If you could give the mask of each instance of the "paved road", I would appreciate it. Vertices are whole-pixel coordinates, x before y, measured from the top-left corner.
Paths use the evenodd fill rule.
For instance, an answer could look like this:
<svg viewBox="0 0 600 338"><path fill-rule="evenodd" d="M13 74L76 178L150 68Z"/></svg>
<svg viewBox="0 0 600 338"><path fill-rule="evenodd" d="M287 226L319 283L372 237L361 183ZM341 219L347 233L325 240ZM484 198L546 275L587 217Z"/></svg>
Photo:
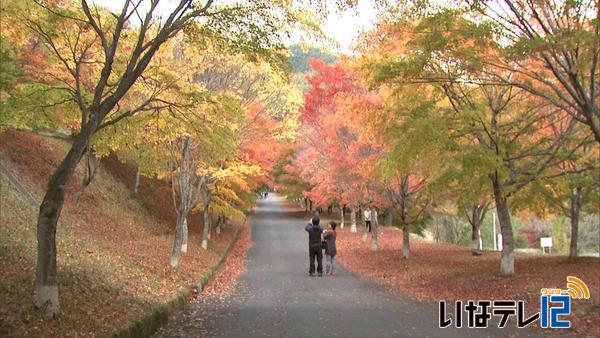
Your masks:
<svg viewBox="0 0 600 338"><path fill-rule="evenodd" d="M339 268L336 277L308 277L308 252L307 235L304 230L306 216L301 212L288 208L283 198L271 193L266 200L260 200L255 214L252 218L252 233L254 244L249 254L246 272L241 278L239 287L235 294L223 300L207 299L197 302L159 333L158 337L184 337L205 336L228 337L425 337L476 337L513 335L515 330L447 329L438 328L437 303L421 303ZM531 331L518 331L519 335L531 334Z"/></svg>

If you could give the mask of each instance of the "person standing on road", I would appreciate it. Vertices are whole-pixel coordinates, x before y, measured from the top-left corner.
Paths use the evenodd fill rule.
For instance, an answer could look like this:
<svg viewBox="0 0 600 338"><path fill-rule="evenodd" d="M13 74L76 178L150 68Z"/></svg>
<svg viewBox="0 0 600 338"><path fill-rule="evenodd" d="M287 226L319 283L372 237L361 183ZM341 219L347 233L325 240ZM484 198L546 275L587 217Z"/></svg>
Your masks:
<svg viewBox="0 0 600 338"><path fill-rule="evenodd" d="M371 232L371 212L370 208L366 208L364 211L364 215L365 225L368 230L368 232Z"/></svg>
<svg viewBox="0 0 600 338"><path fill-rule="evenodd" d="M320 278L322 276L323 270L322 262L323 256L321 239L323 231L319 224L320 220L318 216L312 217L311 223L307 224L305 229L309 234L309 260L310 258L309 275L312 277L315 273L315 258L317 261L317 272Z"/></svg>
<svg viewBox="0 0 600 338"><path fill-rule="evenodd" d="M335 257L337 252L336 247L336 228L337 224L333 220L329 224L330 230L325 231L323 237L327 244L325 253L326 255L326 266L325 271L326 275L334 275L334 271L336 266Z"/></svg>

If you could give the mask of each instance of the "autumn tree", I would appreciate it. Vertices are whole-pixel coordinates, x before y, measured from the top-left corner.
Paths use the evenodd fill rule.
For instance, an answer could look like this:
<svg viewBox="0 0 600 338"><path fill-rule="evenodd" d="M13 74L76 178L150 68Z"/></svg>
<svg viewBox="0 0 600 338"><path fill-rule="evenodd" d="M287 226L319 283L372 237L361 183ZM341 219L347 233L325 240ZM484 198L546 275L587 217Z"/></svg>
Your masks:
<svg viewBox="0 0 600 338"><path fill-rule="evenodd" d="M294 144L290 144L281 151L270 174L273 178L273 182L278 191L279 191L292 199L303 199L303 192L310 190L310 183L302 179L300 171L301 167L295 166L294 163L298 149L298 145Z"/></svg>
<svg viewBox="0 0 600 338"><path fill-rule="evenodd" d="M357 132L350 127L348 121L344 117L344 112L339 109L343 94L350 94L357 89L348 72L340 63L331 66L320 60L310 59L309 63L315 74L306 76L310 86L305 95L305 103L301 110L301 120L304 122L300 137L302 147L296 160L297 165L302 172L302 177L312 184L311 190L305 195L312 200L317 200L319 204L331 204L338 201L342 213L345 205L349 205L351 216L351 231L356 233L356 213L362 200L362 182L360 177L354 169L359 159L354 157L350 153L350 147L358 138Z"/></svg>
<svg viewBox="0 0 600 338"><path fill-rule="evenodd" d="M70 79L64 78L63 82L70 91L81 112L81 127L67 155L50 179L47 190L40 208L40 215L38 221L38 255L36 304L38 308L45 308L47 315L53 316L58 310L58 288L56 280L56 247L55 238L56 226L65 196L65 187L73 174L75 167L88 147L89 140L96 131L143 110L152 109L158 102L156 98L150 99L131 109L114 109L120 101L144 72L161 45L183 28L187 21L195 17L211 15L210 3L198 8L192 7L188 1L182 1L158 30L151 29L150 25L155 23L153 13L158 2L154 2L143 20L139 29L132 33L138 37L129 52L122 47L131 39L123 37L122 32L131 30L126 27L129 20L136 11L137 7L132 1L126 1L120 13L115 16L101 16L97 8L88 6L87 1L82 1L81 9L69 9L37 3L46 10L38 17L26 18L26 23L44 42L58 62L62 64ZM96 81L90 82L87 87L82 86L83 78L82 69L86 67L91 57L90 52L96 41L100 41L101 47L98 59L103 61L92 64L99 75ZM122 57L127 60L123 66L120 61ZM87 39L80 39L85 34Z"/></svg>
<svg viewBox="0 0 600 338"><path fill-rule="evenodd" d="M443 121L436 118L433 112L434 107L423 93L427 91L421 86L417 86L422 89L395 98L391 96L397 110L392 112L392 117L387 124L383 125L381 132L385 137L388 144L384 158L384 181L394 209L403 230L403 258L408 259L410 255L410 232L419 232L428 218L432 207L439 197L445 182L441 180L445 171L450 165L453 152L451 146L446 142L440 141L448 138L447 130L443 125Z"/></svg>
<svg viewBox="0 0 600 338"><path fill-rule="evenodd" d="M56 279L56 227L65 196L65 188L72 176L76 166L88 148L92 136L98 131L138 114L163 108L174 103L159 96L150 95L136 104L125 106L120 104L152 63L155 55L164 44L193 22L207 34L219 34L228 45L237 46L249 52L257 53L281 46L279 30L289 28L292 21L297 26L307 22L293 12L290 2L255 2L244 4L217 5L211 0L199 3L189 0L178 1L170 12L159 21L157 11L158 1L143 2L147 9L145 13L139 13L143 1L125 0L120 11L114 13L83 0L80 6L72 6L68 3L33 1L28 4L34 10L18 12L18 17L39 41L53 68L62 72L48 83L64 94L62 101L76 105L80 114L79 127L71 148L50 179L40 210L38 222L38 253L36 307L45 309L50 317L58 311L58 288Z"/></svg>
<svg viewBox="0 0 600 338"><path fill-rule="evenodd" d="M201 176L200 193L201 207L204 219L204 226L201 239L201 246L204 250L208 250L208 244L211 237L213 222L213 216L217 215L216 233L220 234L222 224L232 217L245 218L243 211L251 201L244 198L244 195L249 193L251 189L248 182L251 178L262 174L260 167L256 165L245 163L234 157L230 159L222 159L219 167L215 166L205 166L198 171Z"/></svg>
<svg viewBox="0 0 600 338"><path fill-rule="evenodd" d="M469 208L463 206L461 209L464 213L468 221L471 226L471 241L469 246L473 255L480 255L479 247L481 239L480 230L481 225L486 215L490 208L490 202L488 201L475 200L474 202L467 207ZM497 239L491 239L495 241Z"/></svg>
<svg viewBox="0 0 600 338"><path fill-rule="evenodd" d="M598 168L599 155L592 145L588 145L577 150L572 159L559 164L555 168L550 168L544 176L534 182L521 199L542 197L542 203L534 203L535 211L539 214L552 214L557 216L562 215L570 221L570 234L569 257L574 258L578 256L579 225L582 212L598 213L598 206L593 197L598 196L600 185L600 180Z"/></svg>
<svg viewBox="0 0 600 338"><path fill-rule="evenodd" d="M576 129L574 118L551 109L540 102L539 98L516 86L492 85L487 74L493 72L500 73L510 79L512 75L501 69L488 69L479 62L482 58L499 57L491 47L495 44L487 38L486 28L462 18L456 19L453 12L443 12L422 20L414 26L400 26L414 33L408 42L412 49L407 51L397 59L387 60L380 63L377 72L379 79L387 83L428 83L447 99L448 106L440 105L436 111L453 138L461 137L464 145L471 145L471 150L462 150L467 154L471 154L471 163L479 163L476 168L471 166L473 176L484 175L490 179L504 243L500 271L505 275L514 273L513 237L510 216L509 199L517 192L538 178L549 168L563 162L573 154L565 147ZM548 124L561 126L559 134L550 135L547 129ZM589 140L584 139L577 143L576 148L586 144Z"/></svg>
<svg viewBox="0 0 600 338"><path fill-rule="evenodd" d="M212 200L212 193L209 186L215 183L215 178L210 173L210 169L215 167L234 156L237 139L235 132L243 118L242 111L233 98L217 95L205 97L200 95L201 101L206 100L203 104L196 107L197 112L181 111L183 115L175 119L171 124L172 128L170 132L176 132L171 138L166 138L167 146L171 149L169 159L169 170L171 177L171 184L173 191L173 202L177 214L176 231L171 265L176 266L179 252L186 252L188 237L187 214L195 208L198 202L202 201L204 206L204 234L208 231L211 227L209 206ZM207 249L207 238L203 238L203 248ZM182 129L173 128L178 125Z"/></svg>
<svg viewBox="0 0 600 338"><path fill-rule="evenodd" d="M171 181L173 204L177 213L174 244L170 263L173 268L178 265L179 252L187 252L188 232L187 215L196 204L199 198L199 193L200 187L206 182L198 176L197 172L199 164L198 157L192 155L193 144L190 144L190 136L184 136L179 139L171 141L171 145L173 153L172 157L179 160L171 164Z"/></svg>
<svg viewBox="0 0 600 338"><path fill-rule="evenodd" d="M552 106L569 114L578 122L588 127L595 137L596 142L600 142L600 114L598 106L599 87L600 23L600 7L596 1L559 1L549 0L541 1L507 0L498 1L476 0L471 2L476 12L491 22L498 32L498 39L502 39L503 43L501 50L504 57L481 59L487 65L489 80L499 84L506 84L520 88L544 100ZM504 72L493 72L500 68Z"/></svg>
<svg viewBox="0 0 600 338"><path fill-rule="evenodd" d="M381 132L381 121L390 117L390 112L381 93L367 89L366 84L356 80L353 91L341 94L336 98L338 109L335 115L336 122L332 124L337 130L336 134L339 143L344 145L343 149L338 149L338 153L332 154L332 158L339 158L345 151L347 156L346 167L353 175L345 180L346 184L353 184L353 189L347 189L342 185L344 198L348 192L360 198L362 207L371 209L371 248L374 252L378 247L377 230L378 220L375 219L378 213L378 209L390 209L392 202L386 192L386 186L382 179L382 175L384 159L388 154L385 149L386 137ZM363 239L366 243L369 233L368 228L365 227ZM345 129L352 138L345 138L341 131ZM337 139L333 139L334 145Z"/></svg>
<svg viewBox="0 0 600 338"><path fill-rule="evenodd" d="M250 189L249 185L241 183L240 178L251 179L258 176L258 166L266 173L272 168L277 155L279 141L286 140L294 131L294 122L297 117L301 99L298 90L291 86L279 64L260 59L250 62L245 54L228 52L215 52L216 45L200 48L190 46L180 49L180 53L197 55L195 59L190 59L186 67L191 67L190 76L191 81L202 85L210 91L230 96L234 100L245 110L246 118L239 122L231 135L235 140L235 147L229 149L229 156L225 162L204 167L206 184L201 186L205 225L203 233L202 248L207 249L211 233L211 215L216 214L217 224L221 225L222 219L237 214L230 204L244 205L237 193L243 193ZM233 189L232 183L237 189Z"/></svg>
<svg viewBox="0 0 600 338"><path fill-rule="evenodd" d="M447 183L444 188L448 193L448 202L455 204L455 213L467 221L471 227L471 240L469 246L472 254L476 256L481 254L479 249L481 239L480 230L482 223L486 216L493 206L493 199L492 188L489 184L489 178L484 175L473 175L474 172L478 172L481 163L478 153L472 151L472 145L479 141L472 139L467 141L459 138L454 138L445 142L451 142L454 149L454 155L452 159L456 165L447 168L443 175L442 181Z"/></svg>

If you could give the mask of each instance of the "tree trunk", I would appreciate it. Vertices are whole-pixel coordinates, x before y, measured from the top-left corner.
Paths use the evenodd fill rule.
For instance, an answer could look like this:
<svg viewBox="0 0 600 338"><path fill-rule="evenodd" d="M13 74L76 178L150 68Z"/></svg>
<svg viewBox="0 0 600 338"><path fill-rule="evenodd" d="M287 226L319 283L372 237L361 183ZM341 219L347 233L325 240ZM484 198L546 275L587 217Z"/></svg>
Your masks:
<svg viewBox="0 0 600 338"><path fill-rule="evenodd" d="M185 217L183 221L182 230L182 241L181 252L183 253L187 253L188 249L188 228L187 217Z"/></svg>
<svg viewBox="0 0 600 338"><path fill-rule="evenodd" d="M230 219L226 216L223 216L221 228L224 229L225 229L228 224L229 220Z"/></svg>
<svg viewBox="0 0 600 338"><path fill-rule="evenodd" d="M410 255L410 236L408 208L408 176L404 176L402 180L402 197L400 205L401 211L401 221L403 225L403 258L408 259Z"/></svg>
<svg viewBox="0 0 600 338"><path fill-rule="evenodd" d="M479 234L480 230L480 226L482 218L483 208L480 204L474 204L472 207L472 213L470 221L472 227L472 231L470 247L472 255L478 256L482 254L479 249L480 236Z"/></svg>
<svg viewBox="0 0 600 338"><path fill-rule="evenodd" d="M140 174L139 167L136 171L134 187L134 195L137 195L139 190L140 176Z"/></svg>
<svg viewBox="0 0 600 338"><path fill-rule="evenodd" d="M359 211L360 223L364 230L362 240L366 243L368 239L368 230L365 218L364 217L364 212L361 205L361 207L359 207Z"/></svg>
<svg viewBox="0 0 600 338"><path fill-rule="evenodd" d="M80 198L83 194L85 190L91 183L96 173L98 164L97 160L88 146L84 151L83 158L83 174L81 183L79 188L77 192L73 196L73 201L78 202Z"/></svg>
<svg viewBox="0 0 600 338"><path fill-rule="evenodd" d="M404 260L409 258L410 250L410 235L409 228L408 224L404 224L403 227L403 249L402 247L403 252L403 256Z"/></svg>
<svg viewBox="0 0 600 338"><path fill-rule="evenodd" d="M578 255L578 244L577 246L578 238L578 228L580 215L581 201L581 192L582 188L576 188L572 189L570 205L570 211L569 216L571 224L571 238L569 250L569 258L576 258Z"/></svg>
<svg viewBox="0 0 600 338"><path fill-rule="evenodd" d="M357 231L356 218L356 214L355 209L353 206L350 208L351 216L351 231L352 233L356 233Z"/></svg>
<svg viewBox="0 0 600 338"><path fill-rule="evenodd" d="M183 228L184 226L184 222L186 222L186 218L182 212L178 212L176 223L175 236L174 244L171 257L170 264L172 268L178 266L179 255L182 250L182 246L184 241L184 232Z"/></svg>
<svg viewBox="0 0 600 338"><path fill-rule="evenodd" d="M358 210L358 218L360 223L363 224L364 224L364 214L362 208L363 207L359 205Z"/></svg>
<svg viewBox="0 0 600 338"><path fill-rule="evenodd" d="M585 113L586 118L589 123L588 125L589 125L593 132L596 142L600 143L600 120L597 115L597 106L595 111L593 107L593 106L589 108L589 113L587 110Z"/></svg>
<svg viewBox="0 0 600 338"><path fill-rule="evenodd" d="M215 227L216 235L220 235L221 233L221 228L222 218L224 217L220 216L219 216L217 220L216 229Z"/></svg>
<svg viewBox="0 0 600 338"><path fill-rule="evenodd" d="M480 225L477 223L473 223L472 226L472 233L470 246L471 254L476 256L481 255L481 253L479 249L479 231Z"/></svg>
<svg viewBox="0 0 600 338"><path fill-rule="evenodd" d="M83 154L91 136L96 128L96 120L92 119L85 124L80 133L75 139L71 148L49 181L45 195L40 206L37 224L37 256L36 279L36 294L35 303L36 307L44 310L47 317L52 317L59 311L59 303L56 264L56 227L64 203L66 186L72 177L75 169Z"/></svg>
<svg viewBox="0 0 600 338"><path fill-rule="evenodd" d="M210 220L208 230L208 234L207 238L210 242L211 239L212 233L212 226L213 224L212 219L212 215L208 214L210 215Z"/></svg>
<svg viewBox="0 0 600 338"><path fill-rule="evenodd" d="M392 226L393 222L393 219L392 208L388 208L388 210L386 212L385 225L388 226Z"/></svg>
<svg viewBox="0 0 600 338"><path fill-rule="evenodd" d="M344 227L345 219L344 211L344 209L343 205L340 209L340 215L341 217L340 226L343 230Z"/></svg>
<svg viewBox="0 0 600 338"><path fill-rule="evenodd" d="M501 256L501 260L500 273L504 275L511 275L515 273L514 266L513 239L513 235L510 214L509 207L497 174L492 174L493 189L497 212L501 230L503 245Z"/></svg>
<svg viewBox="0 0 600 338"><path fill-rule="evenodd" d="M205 203L204 210L204 224L202 241L201 246L204 250L207 250L208 246L209 235L210 227L210 218L209 207L209 203Z"/></svg>
<svg viewBox="0 0 600 338"><path fill-rule="evenodd" d="M309 200L309 210L312 214L313 210L313 202L310 198Z"/></svg>
<svg viewBox="0 0 600 338"><path fill-rule="evenodd" d="M188 231L187 216L194 205L196 190L193 180L195 169L194 163L190 161L190 154L189 137L184 137L181 149L182 157L179 166L179 170L178 174L171 177L173 204L177 213L176 229L173 252L170 265L174 267L178 265L179 252L187 252L188 236ZM176 186L179 186L179 196L180 202L177 204L177 191ZM139 168L136 174L136 183L139 182Z"/></svg>
<svg viewBox="0 0 600 338"><path fill-rule="evenodd" d="M578 248L577 244L578 238L578 231L579 219L578 214L577 216L573 216L571 219L571 238L569 252L569 258L576 258L578 255Z"/></svg>
<svg viewBox="0 0 600 338"><path fill-rule="evenodd" d="M371 208L371 250L375 252L378 248L377 228L378 224L377 210L375 208Z"/></svg>

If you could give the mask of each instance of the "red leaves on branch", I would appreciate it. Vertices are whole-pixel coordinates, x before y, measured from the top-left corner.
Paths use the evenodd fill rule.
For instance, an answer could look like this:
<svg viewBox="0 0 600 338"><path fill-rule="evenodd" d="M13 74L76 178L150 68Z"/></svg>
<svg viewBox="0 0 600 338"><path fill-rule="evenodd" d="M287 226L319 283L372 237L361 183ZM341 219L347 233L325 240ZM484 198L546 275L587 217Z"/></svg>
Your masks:
<svg viewBox="0 0 600 338"><path fill-rule="evenodd" d="M340 203L356 206L367 201L377 201L375 182L380 171L376 166L378 159L382 154L381 140L374 131L373 125L380 120L379 116L385 112L381 96L377 93L370 91L352 76L351 68L344 62L334 65L328 65L318 60L311 60L310 64L315 74L306 77L311 87L305 94L305 104L302 110L303 127L299 139L299 149L294 164L301 178L311 185L311 190L303 193L319 206L324 206L335 203Z"/></svg>
<svg viewBox="0 0 600 338"><path fill-rule="evenodd" d="M354 86L350 77L346 70L339 64L328 66L324 61L316 59L310 59L309 64L311 68L316 74L307 76L307 80L311 87L305 94L305 104L301 111L301 119L306 122L314 122L319 119L320 115L330 113L336 110L335 98L338 93L350 92Z"/></svg>

